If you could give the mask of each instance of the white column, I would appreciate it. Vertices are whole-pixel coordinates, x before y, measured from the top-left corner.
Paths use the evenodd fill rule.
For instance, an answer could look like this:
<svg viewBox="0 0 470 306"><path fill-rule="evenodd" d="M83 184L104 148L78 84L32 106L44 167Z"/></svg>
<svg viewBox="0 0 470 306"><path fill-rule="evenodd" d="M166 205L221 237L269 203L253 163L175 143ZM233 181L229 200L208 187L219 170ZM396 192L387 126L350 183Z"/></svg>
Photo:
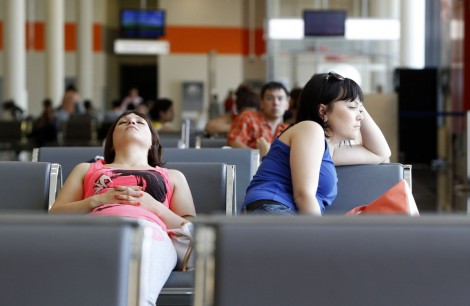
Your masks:
<svg viewBox="0 0 470 306"><path fill-rule="evenodd" d="M92 0L77 0L78 4L78 44L78 86L83 99L92 99L93 97L93 54L92 46L93 34L92 30L93 14L93 4Z"/></svg>
<svg viewBox="0 0 470 306"><path fill-rule="evenodd" d="M412 68L419 69L424 68L425 60L425 0L402 0L400 9L401 17L401 28L400 33L401 37L400 54L400 65L404 68Z"/></svg>
<svg viewBox="0 0 470 306"><path fill-rule="evenodd" d="M369 11L370 13L368 17L373 18L394 19L399 20L400 12L400 0L380 0L382 1L371 0L369 3ZM384 66L385 69L380 71L373 71L370 76L371 88L372 91L377 91L380 85L384 92L393 92L391 75L393 75L393 70L397 64L390 66L390 65ZM376 54L385 54L390 53L391 42L387 41L378 41L374 43L375 49ZM388 63L386 62L381 62L385 65Z"/></svg>
<svg viewBox="0 0 470 306"><path fill-rule="evenodd" d="M370 17L377 18L398 19L400 15L400 0L382 0L380 1L372 0L368 2L369 4Z"/></svg>
<svg viewBox="0 0 470 306"><path fill-rule="evenodd" d="M64 20L64 0L46 0L46 80L46 95L52 99L54 105L60 105L62 96L64 91Z"/></svg>
<svg viewBox="0 0 470 306"><path fill-rule="evenodd" d="M24 110L27 111L28 108L26 86L26 61L25 38L25 4L24 0L7 0L5 3L5 12L4 16L5 20L5 40L4 44L5 52L5 99L13 99L16 104Z"/></svg>

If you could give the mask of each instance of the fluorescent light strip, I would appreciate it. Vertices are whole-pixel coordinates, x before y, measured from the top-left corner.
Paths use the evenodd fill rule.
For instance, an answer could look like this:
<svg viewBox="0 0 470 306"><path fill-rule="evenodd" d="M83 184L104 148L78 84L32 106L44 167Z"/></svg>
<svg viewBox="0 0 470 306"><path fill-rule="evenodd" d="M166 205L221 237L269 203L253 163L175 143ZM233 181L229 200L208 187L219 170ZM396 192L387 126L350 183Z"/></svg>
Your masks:
<svg viewBox="0 0 470 306"><path fill-rule="evenodd" d="M304 23L302 19L270 19L268 23L268 37L271 39L289 39L294 40L299 39L303 39L304 35Z"/></svg>
<svg viewBox="0 0 470 306"><path fill-rule="evenodd" d="M348 40L400 40L400 21L395 19L347 19L345 26L345 38ZM299 40L304 38L304 23L302 19L270 19L268 23L268 35L269 39Z"/></svg>
<svg viewBox="0 0 470 306"><path fill-rule="evenodd" d="M134 54L138 55L139 54L145 55L168 54L169 52L169 45L168 41L146 40L134 40L118 39L114 41L114 52L117 54Z"/></svg>
<svg viewBox="0 0 470 306"><path fill-rule="evenodd" d="M346 28L345 35L346 39L351 40L396 40L400 39L400 24L399 20L393 19L347 19L346 21L345 30Z"/></svg>

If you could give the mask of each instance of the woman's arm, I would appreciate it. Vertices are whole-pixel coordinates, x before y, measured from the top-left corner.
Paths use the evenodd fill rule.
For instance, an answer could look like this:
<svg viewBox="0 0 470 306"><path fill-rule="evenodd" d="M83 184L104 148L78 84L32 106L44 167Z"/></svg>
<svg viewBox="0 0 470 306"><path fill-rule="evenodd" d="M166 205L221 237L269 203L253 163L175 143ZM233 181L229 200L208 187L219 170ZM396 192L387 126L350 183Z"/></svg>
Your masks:
<svg viewBox="0 0 470 306"><path fill-rule="evenodd" d="M316 193L318 185L320 169L326 145L323 128L313 121L303 121L288 129L284 134L280 136L280 140L290 145L291 150L290 157L290 161L294 200L300 213L316 215L321 215L320 207L316 198Z"/></svg>
<svg viewBox="0 0 470 306"><path fill-rule="evenodd" d="M68 177L63 187L60 191L56 199L49 212L52 213L64 212L71 213L85 213L89 212L92 208L91 199L83 199L83 179L85 175L89 168L90 164L88 163L81 163L74 168Z"/></svg>
<svg viewBox="0 0 470 306"><path fill-rule="evenodd" d="M349 146L350 145L341 145L336 147L332 157L336 165L367 164L377 164L387 162L391 155L391 150L382 132L365 108L363 108L361 126L360 130L361 134L362 143Z"/></svg>
<svg viewBox="0 0 470 306"><path fill-rule="evenodd" d="M205 126L205 132L211 134L223 133L227 133L229 131L232 121L232 115L230 114L224 114L219 116L208 121Z"/></svg>
<svg viewBox="0 0 470 306"><path fill-rule="evenodd" d="M169 208L156 200L146 192L142 192L143 194L140 198L136 198L140 205L145 208L154 213L166 224L168 228L179 228L185 223L187 223L189 218L194 217L196 214L192 196L188 184L184 175L178 170L169 169L168 174L173 187L173 194L169 204Z"/></svg>
<svg viewBox="0 0 470 306"><path fill-rule="evenodd" d="M84 199L83 190L83 180L90 166L90 163L81 163L75 167L68 177L56 200L50 210L51 213L87 213L99 206L106 204L114 203L134 205L139 205L138 200L143 192L137 187L121 188L123 190L118 190L118 187L114 188L109 188L106 192L89 197Z"/></svg>

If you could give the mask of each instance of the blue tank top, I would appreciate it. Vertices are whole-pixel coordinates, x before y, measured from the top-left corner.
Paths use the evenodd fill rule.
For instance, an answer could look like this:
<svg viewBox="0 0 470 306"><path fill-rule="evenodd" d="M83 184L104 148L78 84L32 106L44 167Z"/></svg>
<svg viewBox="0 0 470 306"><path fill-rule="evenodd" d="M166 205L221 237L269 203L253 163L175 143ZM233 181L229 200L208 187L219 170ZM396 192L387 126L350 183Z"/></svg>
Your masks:
<svg viewBox="0 0 470 306"><path fill-rule="evenodd" d="M293 210L298 211L293 198L293 192L290 163L290 147L276 138L272 144L268 153L263 159L247 190L245 198L242 207L259 200L266 200L279 202L290 207ZM331 205L337 194L337 177L335 165L331 157L327 143L325 142L325 149L320 169L319 180L316 196L322 212L325 210L325 207Z"/></svg>

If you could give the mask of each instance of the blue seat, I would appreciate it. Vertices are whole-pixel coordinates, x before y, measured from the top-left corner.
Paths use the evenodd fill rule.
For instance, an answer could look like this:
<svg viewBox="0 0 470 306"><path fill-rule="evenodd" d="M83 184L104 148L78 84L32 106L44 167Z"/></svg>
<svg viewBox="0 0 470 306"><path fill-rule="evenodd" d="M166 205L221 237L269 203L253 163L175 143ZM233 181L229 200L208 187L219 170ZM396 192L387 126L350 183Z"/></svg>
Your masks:
<svg viewBox="0 0 470 306"><path fill-rule="evenodd" d="M91 306L113 306L142 305L139 287L141 280L145 275L143 251L150 238L139 222L120 218L77 215L50 215L43 214L0 214L0 244L2 248L0 255L0 304L4 305Z"/></svg>
<svg viewBox="0 0 470 306"><path fill-rule="evenodd" d="M0 211L8 210L27 211L47 211L50 204L55 201L56 194L60 188L61 184L61 176L60 165L55 163L43 162L9 161L0 161L0 168L0 192L2 199L0 202Z"/></svg>
<svg viewBox="0 0 470 306"><path fill-rule="evenodd" d="M412 174L410 165L405 165L398 163L386 163L377 165L361 165L339 166L336 167L338 178L338 194L331 206L326 208L325 214L343 214L355 207L368 204L377 198L401 180L405 179L411 188Z"/></svg>
<svg viewBox="0 0 470 306"><path fill-rule="evenodd" d="M242 305L320 305L405 306L424 305L431 306L468 304L468 285L470 281L470 267L468 260L470 253L470 219L466 216L447 215L414 217L402 216L369 216L365 217L339 216L314 217L308 216L248 216L234 218L211 216L198 218L195 222L197 259L196 274L195 305L237 306Z"/></svg>
<svg viewBox="0 0 470 306"><path fill-rule="evenodd" d="M225 146L227 146L227 141L226 137L204 137L201 135L197 135L196 137L195 148L221 148Z"/></svg>
<svg viewBox="0 0 470 306"><path fill-rule="evenodd" d="M232 215L236 214L234 203L235 199L235 166L222 163L185 162L184 162L170 162L165 165L166 168L179 170L184 174L189 185L197 213L202 214L223 213L228 215Z"/></svg>
<svg viewBox="0 0 470 306"><path fill-rule="evenodd" d="M212 148L190 149L185 149L165 148L163 151L163 157L165 161L170 162L218 162L225 163L229 165L235 165L236 169L236 211L239 212L241 208L241 204L244 199L247 187L248 187L251 180L259 165L259 151L250 149L232 149Z"/></svg>
<svg viewBox="0 0 470 306"><path fill-rule="evenodd" d="M87 147L42 147L34 149L32 155L32 162L46 162L57 163L61 165L62 171L62 176L64 182L68 176L75 166L80 163L89 161L97 156L103 156L104 152L103 147L95 146L90 147L86 146Z"/></svg>

